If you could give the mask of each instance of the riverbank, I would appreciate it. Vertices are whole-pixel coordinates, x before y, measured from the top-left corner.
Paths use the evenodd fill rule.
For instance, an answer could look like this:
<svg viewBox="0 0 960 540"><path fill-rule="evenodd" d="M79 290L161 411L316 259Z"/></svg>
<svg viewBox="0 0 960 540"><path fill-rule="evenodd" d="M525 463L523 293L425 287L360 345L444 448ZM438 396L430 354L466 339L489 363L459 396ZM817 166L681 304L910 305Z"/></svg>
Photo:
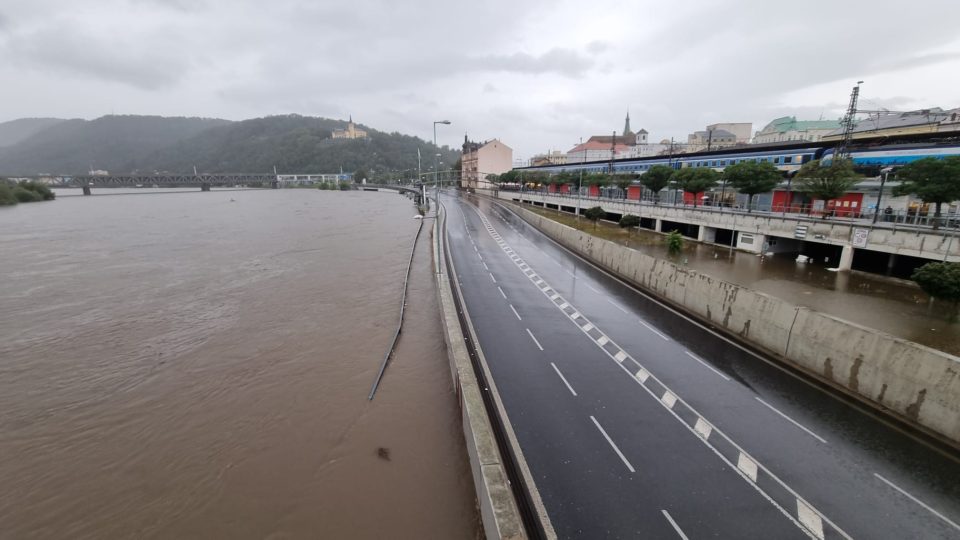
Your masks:
<svg viewBox="0 0 960 540"><path fill-rule="evenodd" d="M657 258L786 300L792 303L832 315L955 355L960 355L960 321L951 318L951 306L946 302L934 301L915 285L860 272L840 273L827 270L828 265L819 260L799 265L788 256L761 257L721 246L685 239L683 252L672 256L665 247L662 234L646 230L624 229L613 223L601 221L595 226L583 217L578 221L574 215L524 204L525 209L556 222Z"/></svg>
<svg viewBox="0 0 960 540"><path fill-rule="evenodd" d="M11 206L22 203L46 201L55 199L55 193L46 185L31 181L22 181L15 184L6 182L0 179L0 206Z"/></svg>

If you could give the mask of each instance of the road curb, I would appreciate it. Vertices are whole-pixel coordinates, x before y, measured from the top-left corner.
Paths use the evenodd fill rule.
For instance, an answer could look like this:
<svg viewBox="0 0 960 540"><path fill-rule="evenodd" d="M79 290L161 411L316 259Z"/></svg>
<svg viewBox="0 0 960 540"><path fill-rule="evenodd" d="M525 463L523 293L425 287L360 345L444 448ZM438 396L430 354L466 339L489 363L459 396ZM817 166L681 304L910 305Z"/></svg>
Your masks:
<svg viewBox="0 0 960 540"><path fill-rule="evenodd" d="M551 539L556 537L533 483L532 479L478 344L465 306L460 301L463 311L459 312L453 289L442 264L445 259L453 266L453 261L446 255L445 238L445 213L441 209L432 229L433 239L433 254L444 333L453 381L461 411L462 425L486 539L524 539L529 538L505 465L483 397L484 390L491 395L522 475L545 537ZM474 370L467 344L469 339L474 345L474 350L488 385L483 389ZM465 321L466 331L461 324L460 314Z"/></svg>

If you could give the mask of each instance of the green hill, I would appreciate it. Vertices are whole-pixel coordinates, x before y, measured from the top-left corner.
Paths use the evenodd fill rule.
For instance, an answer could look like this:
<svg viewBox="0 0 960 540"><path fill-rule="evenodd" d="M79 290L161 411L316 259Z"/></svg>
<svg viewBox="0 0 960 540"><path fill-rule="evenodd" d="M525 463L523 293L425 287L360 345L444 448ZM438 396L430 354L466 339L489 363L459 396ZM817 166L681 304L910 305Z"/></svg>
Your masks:
<svg viewBox="0 0 960 540"><path fill-rule="evenodd" d="M48 128L65 121L66 120L55 118L22 118L16 120L0 123L0 147L10 146L18 143Z"/></svg>
<svg viewBox="0 0 960 540"><path fill-rule="evenodd" d="M280 174L350 172L360 169L382 172L417 168L417 149L421 152L423 169L427 170L432 164L433 155L438 152L433 145L418 138L397 133L384 133L366 126L359 126L368 132L368 139L331 139L333 129L346 127L346 122L298 115L287 115L251 119L212 129L190 139L182 141L149 157L143 164L152 166L157 170L172 172L191 172L194 165L202 172L270 172L275 165ZM460 153L443 146L439 151L445 164L453 164Z"/></svg>
<svg viewBox="0 0 960 540"><path fill-rule="evenodd" d="M91 121L77 120L65 121L12 146L0 149L0 174L76 174L86 172L90 168L107 170L112 173L153 172L190 173L195 165L200 172L272 172L275 165L280 174L350 172L362 169L378 174L387 171L412 170L417 168L417 150L421 151L423 171L429 169L437 152L447 168L457 160L460 152L443 146L438 152L433 145L418 138L397 133L386 133L361 125L368 133L368 139L331 139L332 130L347 126L343 121L296 115L282 115L234 122L214 119L110 116Z"/></svg>
<svg viewBox="0 0 960 540"><path fill-rule="evenodd" d="M91 169L100 169L115 172L128 172L147 155L183 139L191 137L211 128L228 124L226 120L214 119L148 116L121 116L111 115L92 120L68 120L57 123L13 145L0 149L0 173L11 175L56 174L73 174L84 173Z"/></svg>

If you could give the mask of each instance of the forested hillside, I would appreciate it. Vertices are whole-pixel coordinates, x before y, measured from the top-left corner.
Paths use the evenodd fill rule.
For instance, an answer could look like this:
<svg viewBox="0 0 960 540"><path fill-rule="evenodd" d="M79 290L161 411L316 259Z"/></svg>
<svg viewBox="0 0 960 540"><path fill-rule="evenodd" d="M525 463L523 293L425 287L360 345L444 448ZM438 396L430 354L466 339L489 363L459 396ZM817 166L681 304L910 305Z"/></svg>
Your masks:
<svg viewBox="0 0 960 540"><path fill-rule="evenodd" d="M0 147L11 146L34 135L39 132L59 123L66 121L58 118L22 118L20 119L0 123Z"/></svg>
<svg viewBox="0 0 960 540"><path fill-rule="evenodd" d="M111 115L92 120L69 120L56 123L13 145L0 149L0 173L29 175L46 173L53 174L73 174L84 173L92 169L100 169L115 172L129 172L149 154L183 139L191 137L211 128L228 124L226 120L215 119L149 116L117 116Z"/></svg>
<svg viewBox="0 0 960 540"><path fill-rule="evenodd" d="M416 170L419 148L424 172L434 164L434 154L440 153L443 167L449 167L458 159L459 151L444 147L438 152L432 144L415 137L396 133L383 133L362 125L369 135L366 139L331 139L332 130L347 126L343 121L296 115L282 115L234 122L214 119L110 116L91 121L77 120L65 121L12 146L0 149L0 174L80 174L94 168L116 173L191 172L195 166L199 172L272 172L275 165L280 174L350 172L360 169L377 174L387 171Z"/></svg>

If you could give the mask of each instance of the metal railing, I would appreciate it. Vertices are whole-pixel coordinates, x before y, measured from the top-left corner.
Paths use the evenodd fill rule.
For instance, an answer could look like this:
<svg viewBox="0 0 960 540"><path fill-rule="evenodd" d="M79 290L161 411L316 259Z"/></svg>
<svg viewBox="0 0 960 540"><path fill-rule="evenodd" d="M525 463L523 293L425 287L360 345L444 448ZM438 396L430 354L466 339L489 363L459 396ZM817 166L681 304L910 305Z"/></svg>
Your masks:
<svg viewBox="0 0 960 540"><path fill-rule="evenodd" d="M936 220L940 229L960 229L960 208L945 206L938 220L932 212L919 209L907 209L891 210L867 208L858 208L807 203L786 205L756 202L752 204L707 200L696 205L682 198L679 191L663 192L656 202L652 196L645 195L643 199L591 195L585 194L550 192L544 189L524 189L522 194L550 196L570 201L572 207L579 198L581 205L588 201L601 203L608 202L629 204L641 207L663 207L717 213L733 213L766 218L783 218L796 220L825 221L847 224L872 224L877 227L932 229ZM498 190L520 193L520 189L502 186ZM878 218L874 225L874 215Z"/></svg>

